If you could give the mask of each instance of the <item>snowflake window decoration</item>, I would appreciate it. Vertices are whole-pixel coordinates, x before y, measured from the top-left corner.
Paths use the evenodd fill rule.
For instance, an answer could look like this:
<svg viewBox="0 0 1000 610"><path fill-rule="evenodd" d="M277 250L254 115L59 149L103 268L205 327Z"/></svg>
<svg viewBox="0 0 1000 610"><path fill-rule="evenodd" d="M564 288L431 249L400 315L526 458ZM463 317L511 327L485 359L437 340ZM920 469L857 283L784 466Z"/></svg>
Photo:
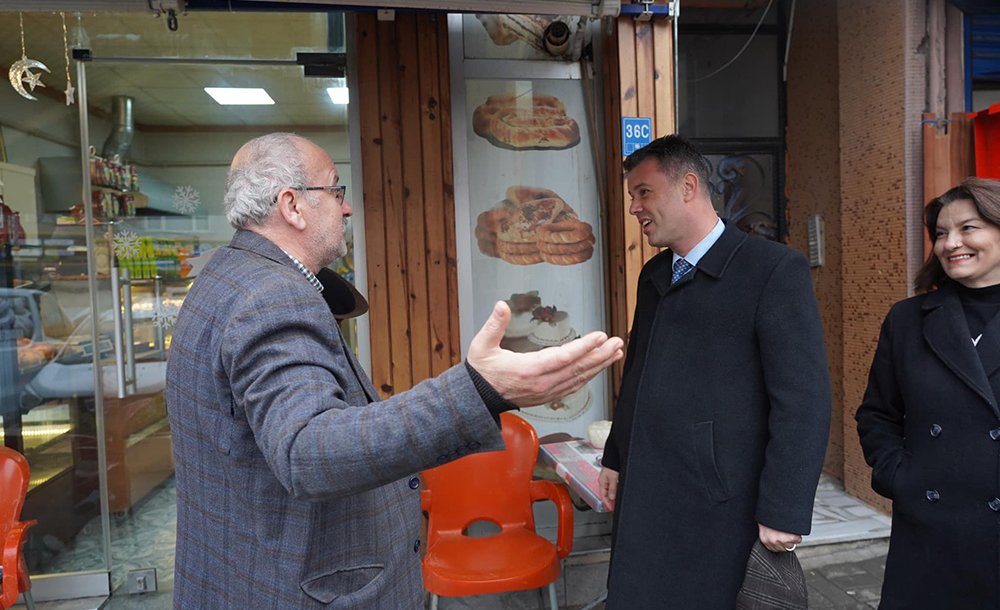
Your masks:
<svg viewBox="0 0 1000 610"><path fill-rule="evenodd" d="M175 324L179 310L178 306L170 304L161 304L155 308L152 318L153 324L158 327L164 329L171 327Z"/></svg>
<svg viewBox="0 0 1000 610"><path fill-rule="evenodd" d="M113 244L114 253L120 259L129 259L137 257L140 249L140 240L139 236L126 229L121 231L114 237Z"/></svg>
<svg viewBox="0 0 1000 610"><path fill-rule="evenodd" d="M191 215L198 209L201 203L200 193L190 185L186 186L178 186L175 190L173 197L173 205L176 210L182 214Z"/></svg>

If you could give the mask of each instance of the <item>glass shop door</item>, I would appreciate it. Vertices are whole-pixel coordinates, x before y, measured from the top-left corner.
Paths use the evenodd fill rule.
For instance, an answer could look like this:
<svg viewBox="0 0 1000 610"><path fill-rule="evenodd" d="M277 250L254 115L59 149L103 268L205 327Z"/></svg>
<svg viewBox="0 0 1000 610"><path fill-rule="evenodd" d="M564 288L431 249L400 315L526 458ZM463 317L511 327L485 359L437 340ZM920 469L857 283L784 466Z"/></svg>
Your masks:
<svg viewBox="0 0 1000 610"><path fill-rule="evenodd" d="M39 520L26 547L35 600L144 594L143 604L169 600L172 589L176 517L170 430L163 397L173 323L186 294L213 249L228 243L233 233L221 206L226 175L231 156L248 139L274 131L295 132L316 142L331 154L352 194L343 14L337 13L205 13L180 16L179 35L145 13L68 19L69 44L81 47L68 72L76 89L73 107L52 98L15 104L26 132L6 128L6 92L0 95L0 126L12 168L0 163L0 180L22 169L31 170L32 192L23 194L7 186L7 200L15 199L26 234L0 247L0 410L5 442L27 455L33 474L22 518ZM60 15L40 14L25 20L28 31L57 27ZM355 281L353 242L348 255L330 266ZM72 134L60 148L42 138L61 128ZM64 78L44 75L52 90ZM282 33L297 32L294 49ZM248 92L262 97L228 99Z"/></svg>

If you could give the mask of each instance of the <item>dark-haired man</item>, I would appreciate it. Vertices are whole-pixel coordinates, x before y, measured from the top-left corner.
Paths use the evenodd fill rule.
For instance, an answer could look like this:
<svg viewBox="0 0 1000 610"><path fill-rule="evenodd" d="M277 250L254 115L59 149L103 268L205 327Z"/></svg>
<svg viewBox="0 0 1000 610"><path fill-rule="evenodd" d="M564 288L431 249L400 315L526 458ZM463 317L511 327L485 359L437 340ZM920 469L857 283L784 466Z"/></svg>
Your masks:
<svg viewBox="0 0 1000 610"><path fill-rule="evenodd" d="M622 388L604 458L600 481L604 500L615 508L613 552L609 576L608 610L645 608L727 610L734 608L752 545L757 538L772 551L790 551L810 529L814 495L826 447L831 406L830 387L821 326L806 259L784 245L749 236L721 222L711 204L708 161L683 137L671 136L657 139L624 160L632 213L651 245L666 248L645 265L639 278L636 309L627 349Z"/></svg>

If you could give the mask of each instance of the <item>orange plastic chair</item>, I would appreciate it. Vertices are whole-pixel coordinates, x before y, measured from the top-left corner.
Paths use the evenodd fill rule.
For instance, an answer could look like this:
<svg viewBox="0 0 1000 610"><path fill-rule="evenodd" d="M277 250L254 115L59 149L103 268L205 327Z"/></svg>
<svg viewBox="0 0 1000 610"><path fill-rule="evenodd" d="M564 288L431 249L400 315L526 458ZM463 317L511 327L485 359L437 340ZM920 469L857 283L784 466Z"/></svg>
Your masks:
<svg viewBox="0 0 1000 610"><path fill-rule="evenodd" d="M0 559L0 581L2 585L0 592L0 608L5 609L14 605L19 594L23 594L25 602L29 610L34 610L34 604L30 592L31 584L22 550L28 528L36 524L36 521L20 521L20 514L27 492L30 475L29 465L24 456L16 451L0 446L0 541L2 552Z"/></svg>
<svg viewBox="0 0 1000 610"><path fill-rule="evenodd" d="M538 452L538 438L533 426L514 414L503 413L500 418L506 450L470 455L423 473L427 488L421 493L422 507L429 515L427 551L423 561L423 576L425 587L431 594L431 610L437 610L438 596L456 597L540 588L547 585L552 610L558 608L554 583L560 574L560 561L571 552L573 537L573 509L569 494L562 484L531 479ZM540 500L550 500L556 505L558 513L557 545L535 533L532 504ZM469 537L465 533L469 525L478 521L490 521L501 529L497 534L485 537Z"/></svg>

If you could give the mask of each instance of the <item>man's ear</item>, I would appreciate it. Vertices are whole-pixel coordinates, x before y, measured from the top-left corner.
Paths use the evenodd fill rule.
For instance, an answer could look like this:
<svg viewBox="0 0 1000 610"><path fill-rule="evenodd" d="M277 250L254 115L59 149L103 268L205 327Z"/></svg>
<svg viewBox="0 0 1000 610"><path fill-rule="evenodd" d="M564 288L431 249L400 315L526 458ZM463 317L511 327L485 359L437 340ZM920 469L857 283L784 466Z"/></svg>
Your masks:
<svg viewBox="0 0 1000 610"><path fill-rule="evenodd" d="M287 224L298 230L302 230L306 227L306 222L302 212L302 208L306 203L305 198L301 196L298 192L292 189L283 189L277 196L276 206L281 217Z"/></svg>
<svg viewBox="0 0 1000 610"><path fill-rule="evenodd" d="M682 179L682 194L685 201L690 201L696 197L699 187L700 181L697 175L692 172L686 172Z"/></svg>

